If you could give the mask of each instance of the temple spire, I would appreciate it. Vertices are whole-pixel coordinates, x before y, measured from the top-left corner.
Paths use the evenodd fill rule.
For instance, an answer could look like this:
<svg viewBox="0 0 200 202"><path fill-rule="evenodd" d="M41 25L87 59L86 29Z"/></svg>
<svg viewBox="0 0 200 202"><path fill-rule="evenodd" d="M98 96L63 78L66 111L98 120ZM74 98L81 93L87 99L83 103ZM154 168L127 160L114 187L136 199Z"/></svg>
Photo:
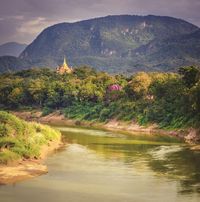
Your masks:
<svg viewBox="0 0 200 202"><path fill-rule="evenodd" d="M66 59L66 57L64 57L63 63L64 64L56 68L57 73L62 74L66 73L69 74L73 72L72 68L68 66Z"/></svg>
<svg viewBox="0 0 200 202"><path fill-rule="evenodd" d="M63 67L68 67L66 60L66 56L65 58L64 56Z"/></svg>

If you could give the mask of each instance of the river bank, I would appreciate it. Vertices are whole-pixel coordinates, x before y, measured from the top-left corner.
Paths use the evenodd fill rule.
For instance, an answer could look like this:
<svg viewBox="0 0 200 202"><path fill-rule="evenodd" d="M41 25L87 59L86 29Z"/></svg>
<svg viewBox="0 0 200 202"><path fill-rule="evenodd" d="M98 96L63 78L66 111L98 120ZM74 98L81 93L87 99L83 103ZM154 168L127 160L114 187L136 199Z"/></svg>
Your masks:
<svg viewBox="0 0 200 202"><path fill-rule="evenodd" d="M96 128L106 130L125 132L132 134L142 133L147 134L151 134L155 133L156 134L168 135L182 139L192 144L198 140L198 133L195 129L185 130L165 130L159 129L157 125L151 125L147 127L141 126L133 122L132 123L128 122L123 122L115 120L111 120L105 123L101 123L81 121L73 120L65 118L63 114L59 111L54 112L46 116L42 116L42 111L16 111L12 113L18 117L27 121L33 121L45 124L61 126L61 125L70 126L79 126ZM48 169L44 162L47 156L62 146L60 138L59 140L48 142L48 144L41 147L40 155L39 158L22 159L18 161L9 163L8 165L0 165L0 184L10 184L27 179L47 173ZM200 145L194 145L190 149L200 150Z"/></svg>
<svg viewBox="0 0 200 202"><path fill-rule="evenodd" d="M120 202L124 201L129 202L137 201L138 202L159 202L163 201L190 202L197 202L200 198L199 187L200 189L200 180L198 177L200 173L200 152L193 151L189 150L189 146L176 142L170 141L170 138L165 138L170 142L163 142L161 136L146 135L139 137L129 136L116 132L109 132L105 130L99 130L89 129L82 127L72 127L58 126L62 132L64 138L63 141L67 141L67 145L63 147L61 152L58 152L45 161L49 169L49 173L33 179L27 180L13 186L1 186L0 191L1 201L6 202L41 202L45 201L52 202L64 202L68 201L75 202L86 202L91 201L100 202L105 201Z"/></svg>
<svg viewBox="0 0 200 202"><path fill-rule="evenodd" d="M23 180L35 177L44 174L48 173L48 169L44 162L47 157L57 150L62 146L61 140L57 140L59 141L53 141L42 147L40 157L37 159L23 159L16 161L8 163L10 164L4 165L0 165L0 185L8 184L12 184Z"/></svg>
<svg viewBox="0 0 200 202"><path fill-rule="evenodd" d="M56 111L46 116L42 116L42 112L40 111L17 111L13 112L11 113L13 113L17 116L28 121L32 121L33 120L42 123L50 124L55 125L78 126L89 127L104 129L108 130L117 131L127 132L131 134L140 133L151 134L155 133L156 134L167 135L179 138L183 140L187 143L196 145L193 147L196 149L200 149L199 142L200 144L200 132L198 129L192 128L185 129L169 130L159 129L158 125L154 124L146 126L141 126L134 122L124 122L113 119L108 121L105 123L94 122L86 121L79 121L71 119L67 119L60 111Z"/></svg>
<svg viewBox="0 0 200 202"><path fill-rule="evenodd" d="M14 183L19 181L37 176L48 172L47 166L44 163L44 161L48 155L49 155L59 148L60 148L62 144L60 132L45 125L33 122L27 122L7 112L1 111L0 114L0 171L0 184L9 184Z"/></svg>

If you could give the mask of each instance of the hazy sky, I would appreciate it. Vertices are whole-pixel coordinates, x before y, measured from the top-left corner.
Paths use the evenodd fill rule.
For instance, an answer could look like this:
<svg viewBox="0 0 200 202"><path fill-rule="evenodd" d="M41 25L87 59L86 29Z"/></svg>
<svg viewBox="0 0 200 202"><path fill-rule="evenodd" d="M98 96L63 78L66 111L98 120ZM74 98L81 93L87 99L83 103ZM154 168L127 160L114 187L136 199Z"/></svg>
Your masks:
<svg viewBox="0 0 200 202"><path fill-rule="evenodd" d="M184 19L196 25L200 26L200 0L0 0L0 44L12 41L30 43L42 30L50 25L57 23L78 21L84 19L115 14L127 14L146 15L150 14L157 15L171 16Z"/></svg>

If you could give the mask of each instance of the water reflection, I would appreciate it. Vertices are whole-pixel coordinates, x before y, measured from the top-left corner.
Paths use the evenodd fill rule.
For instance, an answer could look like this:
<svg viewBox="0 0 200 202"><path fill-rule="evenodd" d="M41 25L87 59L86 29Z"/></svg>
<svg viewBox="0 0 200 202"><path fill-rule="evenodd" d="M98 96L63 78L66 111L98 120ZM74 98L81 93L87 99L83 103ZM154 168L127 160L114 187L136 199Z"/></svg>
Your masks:
<svg viewBox="0 0 200 202"><path fill-rule="evenodd" d="M166 176L174 177L175 178L180 179L180 182L181 186L179 192L179 193L184 194L189 194L193 192L195 192L200 193L200 153L196 151L196 152L191 150L187 148L182 147L182 149L177 151L172 152L166 155L165 158L161 159L151 158L149 162L151 169L157 173L162 173L164 172Z"/></svg>
<svg viewBox="0 0 200 202"><path fill-rule="evenodd" d="M121 134L116 134L109 132L104 132L102 135L102 131L89 130L81 135L80 131L76 127L75 131L72 127L68 132L62 131L65 136L67 142L80 144L86 146L94 151L99 154L104 156L105 159L110 159L120 161L129 166L133 166L136 170L138 168L140 173L142 173L142 169L149 169L156 175L167 178L177 180L180 184L178 191L179 194L192 194L193 192L200 193L200 152L193 151L185 145L175 138L161 136L157 135L153 136L147 135L143 135L129 136ZM81 131L85 129L80 129Z"/></svg>

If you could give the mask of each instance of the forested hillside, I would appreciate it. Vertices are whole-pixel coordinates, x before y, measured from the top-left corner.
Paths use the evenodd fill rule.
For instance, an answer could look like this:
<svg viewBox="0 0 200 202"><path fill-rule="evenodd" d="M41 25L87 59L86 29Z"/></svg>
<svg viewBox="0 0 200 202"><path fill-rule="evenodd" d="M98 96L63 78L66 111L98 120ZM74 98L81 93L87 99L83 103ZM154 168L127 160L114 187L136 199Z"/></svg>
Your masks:
<svg viewBox="0 0 200 202"><path fill-rule="evenodd" d="M9 72L13 72L18 71L23 69L27 69L31 67L30 66L26 61L13 56L1 56L0 59L0 73Z"/></svg>
<svg viewBox="0 0 200 202"><path fill-rule="evenodd" d="M6 57L0 58L0 72L14 71L34 67L43 67L55 69L58 65L62 63L64 55L68 58L69 65L74 66L86 65L93 66L95 69L112 73L122 73L126 75L141 71L171 71L176 72L180 66L193 65L200 65L200 45L199 28L196 26L183 20L170 17L154 16L142 16L120 15L118 16L109 16L81 21L73 23L62 23L54 25L43 30L31 44L21 53L20 57L12 60Z"/></svg>
<svg viewBox="0 0 200 202"><path fill-rule="evenodd" d="M120 16L110 16L72 23L63 23L55 25L44 30L24 51L20 56L20 58L30 61L31 64L35 66L50 67L54 68L62 61L64 56L68 58L70 65L76 66L84 64L92 66L97 69L113 73L131 73L139 71L156 71L154 70L166 71L170 69L176 71L178 66L191 64L200 63L199 59L195 55L196 61L193 59L193 54L191 54L192 57L188 57L186 52L180 52L180 49L177 50L178 54L174 54L175 50L169 47L174 43L170 43L168 48L164 39L177 37L195 32L198 28L188 22L170 17L150 16L138 16L122 15ZM159 47L162 50L162 54L158 51L156 52L148 48L148 53L146 54L145 50L141 52L142 48L138 52L137 49L157 40L160 40ZM188 53L196 47L199 50L199 43L195 44L193 43L192 49L190 46L190 39L183 41ZM167 56L165 60L163 60L163 55ZM177 40L178 45L182 45L182 41L179 44ZM200 51L196 52L199 56Z"/></svg>

